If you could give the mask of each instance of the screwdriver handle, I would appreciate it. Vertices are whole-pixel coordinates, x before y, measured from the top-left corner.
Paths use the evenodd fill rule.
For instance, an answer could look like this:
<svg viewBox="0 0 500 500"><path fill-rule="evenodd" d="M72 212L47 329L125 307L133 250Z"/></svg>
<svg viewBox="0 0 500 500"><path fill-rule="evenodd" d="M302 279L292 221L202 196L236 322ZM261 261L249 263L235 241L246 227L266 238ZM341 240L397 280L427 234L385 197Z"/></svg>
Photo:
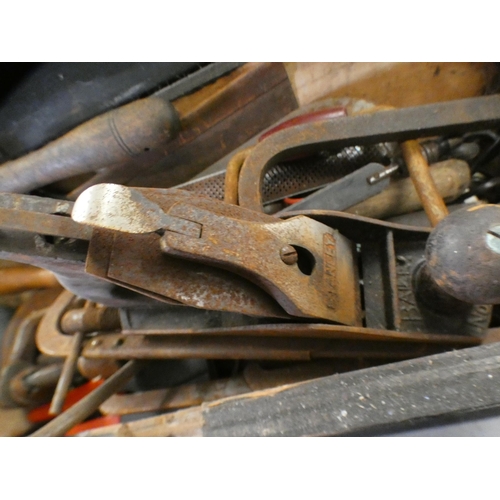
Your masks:
<svg viewBox="0 0 500 500"><path fill-rule="evenodd" d="M178 115L173 105L159 97L154 96L135 101L98 116L80 125L64 135L41 148L15 160L7 162L0 166L0 191L6 192L25 193L53 182L76 175L99 170L106 167L128 164L161 149L164 145L175 137L180 127Z"/></svg>

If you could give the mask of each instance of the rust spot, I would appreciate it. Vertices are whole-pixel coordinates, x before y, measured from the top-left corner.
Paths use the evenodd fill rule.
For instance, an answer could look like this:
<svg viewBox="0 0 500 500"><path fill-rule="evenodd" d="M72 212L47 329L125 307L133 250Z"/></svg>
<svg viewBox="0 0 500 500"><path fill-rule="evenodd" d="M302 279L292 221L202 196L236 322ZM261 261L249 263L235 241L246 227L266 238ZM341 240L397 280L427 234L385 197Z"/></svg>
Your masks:
<svg viewBox="0 0 500 500"><path fill-rule="evenodd" d="M337 272L336 268L337 262L337 252L335 239L330 233L325 233L323 236L324 262L325 274L325 289L327 297L326 304L328 308L333 309L337 308L338 302L337 277Z"/></svg>

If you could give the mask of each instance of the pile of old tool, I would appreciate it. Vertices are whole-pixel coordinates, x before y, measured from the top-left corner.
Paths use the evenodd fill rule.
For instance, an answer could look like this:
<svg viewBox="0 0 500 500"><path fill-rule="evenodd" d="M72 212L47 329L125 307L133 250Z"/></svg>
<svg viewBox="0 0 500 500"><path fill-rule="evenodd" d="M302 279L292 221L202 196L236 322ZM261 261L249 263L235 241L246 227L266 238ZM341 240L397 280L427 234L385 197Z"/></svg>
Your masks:
<svg viewBox="0 0 500 500"><path fill-rule="evenodd" d="M80 129L39 150L0 168L0 212L0 257L52 271L62 287L36 292L18 309L3 339L0 403L5 407L26 407L33 425L45 424L34 435L76 434L86 428L179 409L230 396L368 366L474 345L483 341L492 323L493 304L499 302L500 212L498 205L500 178L500 96L489 96L402 109L374 108L366 103L338 107L327 101L294 112L232 154L219 168L175 187L139 187L99 174L62 199L24 193L61 178ZM155 114L151 130L142 128L135 147L147 150L149 142L168 141L178 133L178 123L169 104L148 103ZM94 130L130 142L134 132L122 107L119 116L99 118ZM123 151L115 143L108 145L109 163L114 163ZM27 185L22 173L31 165L42 165ZM70 174L85 172L84 160Z"/></svg>

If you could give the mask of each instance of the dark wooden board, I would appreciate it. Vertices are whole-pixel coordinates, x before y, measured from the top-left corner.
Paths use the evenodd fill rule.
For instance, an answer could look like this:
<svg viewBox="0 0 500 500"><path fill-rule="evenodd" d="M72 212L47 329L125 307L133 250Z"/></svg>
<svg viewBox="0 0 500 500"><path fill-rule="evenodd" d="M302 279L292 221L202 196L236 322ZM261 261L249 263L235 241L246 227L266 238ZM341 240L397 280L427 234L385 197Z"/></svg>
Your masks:
<svg viewBox="0 0 500 500"><path fill-rule="evenodd" d="M158 165L138 175L126 184L136 186L166 188L174 186L188 180L245 142L253 136L277 121L296 107L295 101L288 81L283 81L222 120L216 123L212 127L196 136L191 141L176 149L165 157Z"/></svg>
<svg viewBox="0 0 500 500"><path fill-rule="evenodd" d="M172 103L179 114L181 125L181 130L177 138L139 162L123 167L113 168L99 176L98 182L112 182L135 186L163 188L171 187L186 181L240 146L253 136L259 133L298 107L289 79L282 63L247 63L234 71L190 95L178 99Z"/></svg>
<svg viewBox="0 0 500 500"><path fill-rule="evenodd" d="M383 366L324 378L275 391L271 394L235 399L212 406L203 412L204 421L203 436L272 436L335 435L376 433L384 429L408 428L432 420L500 406L500 344L492 344Z"/></svg>
<svg viewBox="0 0 500 500"><path fill-rule="evenodd" d="M301 383L251 393L214 402L182 411L89 432L87 435L120 435L139 436L143 435L254 436L312 436L374 435L383 432L391 432L445 421L470 418L487 410L500 410L500 343L486 345L335 375Z"/></svg>

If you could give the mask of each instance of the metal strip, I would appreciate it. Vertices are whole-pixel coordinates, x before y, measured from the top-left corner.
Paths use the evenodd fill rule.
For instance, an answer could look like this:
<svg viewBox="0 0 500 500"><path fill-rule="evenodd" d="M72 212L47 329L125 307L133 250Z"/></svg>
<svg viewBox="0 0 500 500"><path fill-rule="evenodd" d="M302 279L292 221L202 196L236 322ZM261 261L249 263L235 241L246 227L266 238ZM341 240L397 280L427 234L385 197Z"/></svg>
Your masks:
<svg viewBox="0 0 500 500"><path fill-rule="evenodd" d="M241 206L258 211L262 211L262 186L264 174L269 167L292 156L314 152L322 148L341 148L355 144L362 145L391 141L400 141L445 134L458 134L497 126L500 122L500 95L492 95L408 108L397 109L359 116L320 121L279 131L257 145L249 155L240 173L239 202Z"/></svg>
<svg viewBox="0 0 500 500"><path fill-rule="evenodd" d="M32 212L21 210L0 208L0 226L3 230L7 229L28 232L36 234L46 235L84 240L90 240L92 233L92 229L77 223L68 217L56 215L51 215L43 213Z"/></svg>
<svg viewBox="0 0 500 500"><path fill-rule="evenodd" d="M203 86L232 71L246 63L239 62L218 62L202 68L198 71L193 73L169 86L166 87L153 94L166 100L171 101L190 93Z"/></svg>

